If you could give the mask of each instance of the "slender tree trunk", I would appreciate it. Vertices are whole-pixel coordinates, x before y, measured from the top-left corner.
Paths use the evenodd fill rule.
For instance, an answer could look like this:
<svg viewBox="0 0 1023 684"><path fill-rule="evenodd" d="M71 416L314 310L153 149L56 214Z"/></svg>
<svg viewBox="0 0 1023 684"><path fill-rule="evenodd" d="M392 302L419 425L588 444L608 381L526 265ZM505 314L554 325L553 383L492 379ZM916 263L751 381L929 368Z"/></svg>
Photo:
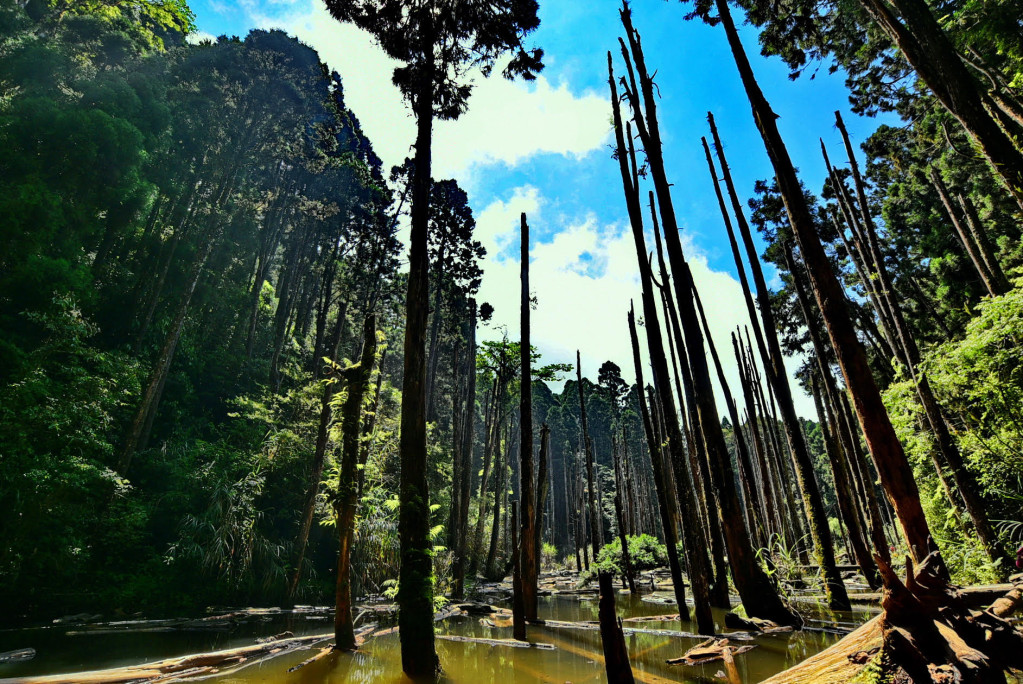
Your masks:
<svg viewBox="0 0 1023 684"><path fill-rule="evenodd" d="M601 638L608 681L625 683L634 682L621 626L616 619L615 598L611 572L601 570L598 574L599 594L599 606L598 610ZM580 354L577 349L577 378L581 416L582 439L585 446L588 500L587 510L590 523L593 556L596 561L600 545L597 518L593 452L592 442L589 435L582 379Z"/></svg>
<svg viewBox="0 0 1023 684"><path fill-rule="evenodd" d="M548 492L551 478L550 467L550 427L544 422L540 430L540 446L536 494L537 506L537 511L543 511L548 500ZM537 560L537 575L539 579L542 557L543 533L542 514L538 514L540 518L538 523L535 527L535 535L533 543L535 549L534 553ZM552 521L550 537L553 541L553 530L554 526ZM553 520L554 509L551 505L550 513Z"/></svg>
<svg viewBox="0 0 1023 684"><path fill-rule="evenodd" d="M980 247L974 240L972 235L959 216L948 190L937 171L932 168L929 174L932 183L971 262L988 292L992 296L997 296L1006 292L1007 288L997 281L994 275L990 271L981 254Z"/></svg>
<svg viewBox="0 0 1023 684"><path fill-rule="evenodd" d="M117 471L123 475L127 473L136 451L145 447L144 433L148 438L147 422L150 426L160 403L165 381L170 369L188 312L190 303L206 263L221 233L221 226L217 225L205 237L178 302L178 307L147 383L140 405L131 423L119 457Z"/></svg>
<svg viewBox="0 0 1023 684"><path fill-rule="evenodd" d="M332 417L332 400L337 388L337 382L324 383L316 442L314 448L312 468L298 534L295 544L296 560L288 586L286 603L292 606L296 596L300 580L320 486L325 456L329 439L329 429ZM347 314L347 306L343 303L338 310L338 316L330 342L330 358L336 364L343 328L343 323ZM333 368L328 372L333 379L336 375Z"/></svg>
<svg viewBox="0 0 1023 684"><path fill-rule="evenodd" d="M369 314L364 323L362 354L359 363L343 371L348 392L341 410L341 452L338 494L334 505L339 537L339 553L337 569L334 624L335 636L335 650L353 650L357 648L352 611L351 574L351 551L355 530L355 518L358 507L360 446L363 400L368 389L376 352L376 319L374 314Z"/></svg>
<svg viewBox="0 0 1023 684"><path fill-rule="evenodd" d="M969 232L994 283L1001 292L1008 292L1013 288L1008 280L992 248L986 232L981 224L976 208L969 196L960 194L956 197L963 210Z"/></svg>
<svg viewBox="0 0 1023 684"><path fill-rule="evenodd" d="M684 452L684 441L678 424L661 334L653 291L652 277L643 234L642 211L640 206L635 155L630 134L627 147L622 122L610 51L608 57L609 82L620 172L636 249L642 286L642 298L650 360L653 366L654 384L668 432L668 450L677 479L676 490L686 523L683 529L686 552L689 557L688 572L693 589L698 631L707 634L714 632L714 624L710 609L710 589L708 585L710 570L707 566L706 545L699 522L696 496ZM673 578L680 615L687 619L688 612L679 579ZM651 458L655 457L652 444Z"/></svg>
<svg viewBox="0 0 1023 684"><path fill-rule="evenodd" d="M500 447L500 431L503 421L501 407L503 403L504 385L502 379L496 378L490 392L492 399L485 426L486 440L484 446L484 459L479 491L477 524L474 535L472 572L477 570L483 557L483 542L486 513L486 498L494 455Z"/></svg>
<svg viewBox="0 0 1023 684"><path fill-rule="evenodd" d="M746 372L743 356L739 348L739 341L733 333L732 338L733 349L737 364L740 370L740 377L746 409L747 423L749 427L753 451L757 459L757 464L762 477L761 493L766 517L765 524L765 537L769 536L771 532L779 530L780 524L780 518L776 511L774 489L767 463L765 447L761 439L760 432L756 424L756 413L754 403L754 398Z"/></svg>
<svg viewBox="0 0 1023 684"><path fill-rule="evenodd" d="M518 501L511 501L511 540L512 548L511 552L513 565L512 578L512 590L513 637L518 640L525 641L527 637L523 590L523 580L521 570L520 540L518 534L519 524Z"/></svg>
<svg viewBox="0 0 1023 684"><path fill-rule="evenodd" d="M624 487L624 475L622 467L620 451L613 447L613 456L616 480L616 487L613 501L615 509L619 541L622 549L623 567L623 588L628 587L631 593L635 594L636 590L628 544L625 515L623 511L622 494Z"/></svg>
<svg viewBox="0 0 1023 684"><path fill-rule="evenodd" d="M595 562L600 551L599 528L597 522L597 506L593 451L592 442L589 435L586 407L582 381L580 353L577 349L577 383L580 407L582 438L585 457L586 487L586 507L593 557Z"/></svg>
<svg viewBox="0 0 1023 684"><path fill-rule="evenodd" d="M901 444L893 428L870 370L867 359L845 307L845 297L823 250L793 166L776 125L777 118L756 82L740 41L725 0L716 0L716 5L753 111L753 116L775 170L784 204L810 276L811 283L846 381L853 395L858 415L887 493L900 520L907 543L917 561L921 561L928 555L930 532L922 508L917 487Z"/></svg>
<svg viewBox="0 0 1023 684"><path fill-rule="evenodd" d="M883 288L888 295L886 300L902 352L901 357L916 385L918 395L939 452L949 466L963 499L966 508L989 557L994 562L1009 560L999 546L997 536L987 517L979 492L979 486L964 464L961 454L951 435L945 418L925 373L919 368L920 352L915 339L907 324L900 305L895 301L892 281L882 257L874 223L868 209L864 185L848 134L840 115L836 111L836 121L843 138L849 158L860 207L864 230L875 256L875 267ZM971 256L987 275L986 282L1004 292L1008 286L1003 273L1001 286L985 259L978 243L974 241L975 233L969 233L956 225L964 241L972 244ZM955 215L943 184L936 171L932 169L932 179L951 215Z"/></svg>
<svg viewBox="0 0 1023 684"><path fill-rule="evenodd" d="M792 394L777 335L777 327L771 306L770 296L749 227L744 217L737 220L756 288L756 292L768 353L764 360L765 370L777 400L788 445L793 457L796 476L808 521L817 562L824 578L824 587L830 608L840 610L850 610L851 606L835 560L832 540L819 488L808 451L795 410ZM712 115L707 114L723 171L730 180L727 164ZM734 197L734 189L729 179L728 186ZM741 209L736 207L737 217L742 217ZM735 252L734 236L729 232Z"/></svg>
<svg viewBox="0 0 1023 684"><path fill-rule="evenodd" d="M427 395L427 419L430 423L436 420L436 395L435 383L440 351L439 346L439 333L443 316L442 286L439 276L434 286L435 296L430 325L430 335L427 359L426 389ZM437 262L443 263L444 251L443 245Z"/></svg>
<svg viewBox="0 0 1023 684"><path fill-rule="evenodd" d="M818 417L825 435L825 448L832 470L837 501L841 515L849 530L852 551L871 589L877 589L880 579L877 568L866 545L849 480L848 464L842 457L830 431L816 379L812 386L814 399ZM827 382L830 377L825 368L827 349L818 330L816 320L811 313L809 298L802 284L802 278L797 268L789 245L784 245L784 255L791 274L802 314L810 334L818 364L818 374L825 385L824 390L829 397L834 390Z"/></svg>
<svg viewBox="0 0 1023 684"><path fill-rule="evenodd" d="M417 99L417 132L413 191L404 349L404 364L399 445L400 471L399 514L400 567L397 599L403 672L413 679L434 679L439 671L434 635L432 545L430 537L430 511L427 463L425 349L429 290L427 238L431 176L434 81L433 51L431 47L419 81L420 89Z"/></svg>
<svg viewBox="0 0 1023 684"><path fill-rule="evenodd" d="M499 442L495 458L494 503L490 541L485 566L485 575L492 579L498 579L496 572L498 557L498 550L501 533L501 526L502 504L507 488L505 481L509 463L514 452L511 442L511 427L510 423L501 449Z"/></svg>
<svg viewBox="0 0 1023 684"><path fill-rule="evenodd" d="M642 84L643 114L639 112L639 88L630 86L630 99L654 181L672 269L681 324L687 341L687 349L694 379L698 412L710 462L712 479L717 496L733 578L747 612L751 615L786 624L798 623L800 619L785 606L767 576L757 563L735 489L732 470L717 413L699 325L692 298L692 276L684 256L663 162L660 137L656 121L656 102L653 85L644 62L638 36L631 24L630 12L627 7L620 12ZM628 54L623 41L622 46L628 67ZM629 67L630 83L635 83Z"/></svg>
<svg viewBox="0 0 1023 684"><path fill-rule="evenodd" d="M459 507L457 528L454 536L455 542L454 546L455 554L453 571L452 594L455 598L462 598L464 594L464 584L467 559L468 516L470 505L471 477L473 466L475 423L476 385L476 303L471 299L469 303L468 346L464 368L465 383L467 386L461 423L461 433L458 437L461 441L461 454L458 503Z"/></svg>
<svg viewBox="0 0 1023 684"><path fill-rule="evenodd" d="M664 259L654 200L654 192L649 192L650 207L662 284L659 289L664 304L669 332L668 336L675 373L676 388L679 384L678 369L681 368L682 384L678 390L680 403L685 397L685 410L681 411L688 447L687 451L700 515L700 523L704 526L709 543L713 572L710 587L710 603L712 607L729 608L728 575L720 521L715 512L716 500L711 482L710 469L702 431L698 429L699 419L696 408L695 392L691 369L686 356L686 348L672 295L668 286L669 276ZM638 174L634 174L634 185L638 186ZM631 128L626 127L631 139ZM677 349L678 353L677 362L675 355Z"/></svg>
<svg viewBox="0 0 1023 684"><path fill-rule="evenodd" d="M530 327L529 254L529 230L525 212L520 215L521 246L520 263L521 288L520 309L520 458L519 462L520 498L522 503L521 544L522 597L527 620L534 621L538 620L538 568L537 547L534 541L537 536L537 511L542 509L536 505L536 495L534 488L532 394Z"/></svg>

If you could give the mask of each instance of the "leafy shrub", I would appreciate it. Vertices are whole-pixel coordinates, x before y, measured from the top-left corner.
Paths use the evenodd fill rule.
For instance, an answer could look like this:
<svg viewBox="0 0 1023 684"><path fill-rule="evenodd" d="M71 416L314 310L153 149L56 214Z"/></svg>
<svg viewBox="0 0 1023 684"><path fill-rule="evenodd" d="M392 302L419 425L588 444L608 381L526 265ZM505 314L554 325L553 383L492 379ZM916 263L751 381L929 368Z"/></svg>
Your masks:
<svg viewBox="0 0 1023 684"><path fill-rule="evenodd" d="M634 575L638 572L664 566L667 562L667 553L665 545L651 535L644 534L636 536L627 536L631 567ZM596 562L592 564L589 573L584 573L582 578L587 581L596 575L598 571L608 571L617 576L622 576L623 560L620 538L615 538L612 542L604 546L599 552Z"/></svg>

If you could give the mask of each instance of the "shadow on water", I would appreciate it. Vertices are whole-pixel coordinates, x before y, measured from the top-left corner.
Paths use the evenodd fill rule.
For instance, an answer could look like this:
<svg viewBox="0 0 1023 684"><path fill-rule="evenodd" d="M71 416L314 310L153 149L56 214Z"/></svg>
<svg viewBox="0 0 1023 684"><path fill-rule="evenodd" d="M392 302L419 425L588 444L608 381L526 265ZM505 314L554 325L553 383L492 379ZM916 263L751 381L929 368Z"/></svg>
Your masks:
<svg viewBox="0 0 1023 684"><path fill-rule="evenodd" d="M252 644L255 638L289 629L297 635L329 633L331 624L324 619L298 620L279 615L255 624L240 625L229 633L164 633L96 634L64 629L20 630L16 634L0 632L0 651L31 645L40 653L36 660L15 666L0 666L0 677L88 670L141 663L172 656ZM437 646L447 682L516 684L530 682L604 682L599 631L531 626L528 631L529 640L554 645L553 651L437 640ZM300 684L331 683L408 682L401 674L399 636L394 633L370 639L357 654L332 653L289 674L286 670L304 661L324 645L295 651L210 680L225 683L284 682ZM669 682L710 683L721 668L721 662L693 667L667 665L666 659L678 657L702 639L693 637L663 636L649 631L695 631L695 624L660 620L629 622L625 627L646 630L627 635L627 645L637 681L657 684ZM838 640L840 635L816 630L757 637L755 649L736 658L736 664L744 682L758 682L815 654ZM541 598L540 613L544 619L578 623L597 620L596 597L552 597ZM438 623L437 635L510 640L511 627L474 616L449 618ZM626 594L618 596L618 613L624 617L649 617L673 613L674 605L663 605ZM800 610L821 623L859 624L870 617L870 612L832 614L801 606ZM725 611L719 610L714 615L722 632Z"/></svg>

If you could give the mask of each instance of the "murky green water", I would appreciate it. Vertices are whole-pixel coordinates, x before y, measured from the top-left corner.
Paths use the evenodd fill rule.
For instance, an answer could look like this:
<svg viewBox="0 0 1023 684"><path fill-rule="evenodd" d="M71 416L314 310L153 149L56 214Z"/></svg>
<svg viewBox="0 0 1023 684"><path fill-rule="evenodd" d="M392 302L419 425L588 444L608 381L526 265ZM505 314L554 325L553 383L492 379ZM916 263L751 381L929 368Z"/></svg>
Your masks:
<svg viewBox="0 0 1023 684"><path fill-rule="evenodd" d="M297 635L330 633L331 625L325 616L268 615L258 623L238 625L230 631L200 632L89 633L85 630L64 627L0 632L0 651L32 646L39 653L34 660L14 665L0 665L0 677L80 671L142 663L174 656L251 644L255 638L290 630ZM448 681L470 683L601 682L604 676L598 631L529 627L529 640L555 645L555 650L525 649L438 640L438 650ZM286 671L329 643L292 652L212 680L224 683L276 682L325 683L402 682L398 634L369 639L362 651L354 654L333 653L290 674ZM694 638L636 632L625 637L638 682L712 682L722 667L720 662L697 667L673 666L664 663L700 641ZM744 682L758 682L826 648L840 638L837 634L806 631L756 638L757 647L735 659ZM575 597L540 598L541 618L574 622L596 620L597 601ZM478 617L458 617L438 622L438 634L497 639L511 638L511 626L491 627ZM675 606L658 605L625 595L619 597L619 614L629 618L670 613ZM691 631L696 625L674 621L653 621L626 624L630 627L650 630ZM869 612L815 616L849 625L867 620ZM715 615L722 626L724 610Z"/></svg>

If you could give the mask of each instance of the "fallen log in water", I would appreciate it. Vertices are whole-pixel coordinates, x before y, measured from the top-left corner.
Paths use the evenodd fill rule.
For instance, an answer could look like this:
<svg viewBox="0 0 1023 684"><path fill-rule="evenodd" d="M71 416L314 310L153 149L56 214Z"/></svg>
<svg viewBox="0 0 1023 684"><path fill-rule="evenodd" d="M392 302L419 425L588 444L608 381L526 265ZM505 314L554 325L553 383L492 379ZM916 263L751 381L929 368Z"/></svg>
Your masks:
<svg viewBox="0 0 1023 684"><path fill-rule="evenodd" d="M851 661L850 656L879 647L882 642L881 618L878 616L869 621L835 644L793 667L766 680L760 684L848 684L862 669L864 663Z"/></svg>
<svg viewBox="0 0 1023 684"><path fill-rule="evenodd" d="M986 606L1014 589L1014 585L1010 583L964 587L959 590L963 600L968 607L977 607ZM884 594L880 592L870 592L868 593L850 593L849 598L852 604L873 605L880 605ZM803 602L821 603L827 601L825 596L816 594L791 597L793 601Z"/></svg>
<svg viewBox="0 0 1023 684"><path fill-rule="evenodd" d="M667 660L667 664L699 665L718 660L730 659L732 656L741 654L753 649L755 645L744 645L740 647L731 646L728 639L718 639L710 638L691 648L681 657Z"/></svg>
<svg viewBox="0 0 1023 684"><path fill-rule="evenodd" d="M0 653L0 664L15 662L20 662L32 659L36 656L36 651L32 648L23 648L15 650Z"/></svg>
<svg viewBox="0 0 1023 684"><path fill-rule="evenodd" d="M549 643L524 641L513 639L496 639L469 637L454 635L449 635L437 634L435 638L448 641L470 643L491 646L501 646L517 648L528 648L544 650L555 650L555 646Z"/></svg>
<svg viewBox="0 0 1023 684"><path fill-rule="evenodd" d="M258 662L328 639L332 635L316 635L295 638L225 650L162 660L137 666L67 674L0 679L0 684L126 684L136 682L165 682L172 678L179 680L199 674L225 673Z"/></svg>
<svg viewBox="0 0 1023 684"><path fill-rule="evenodd" d="M304 667L325 657L334 651L334 645L332 644L317 652L317 653L298 664L288 669L287 672L290 673L294 672Z"/></svg>

